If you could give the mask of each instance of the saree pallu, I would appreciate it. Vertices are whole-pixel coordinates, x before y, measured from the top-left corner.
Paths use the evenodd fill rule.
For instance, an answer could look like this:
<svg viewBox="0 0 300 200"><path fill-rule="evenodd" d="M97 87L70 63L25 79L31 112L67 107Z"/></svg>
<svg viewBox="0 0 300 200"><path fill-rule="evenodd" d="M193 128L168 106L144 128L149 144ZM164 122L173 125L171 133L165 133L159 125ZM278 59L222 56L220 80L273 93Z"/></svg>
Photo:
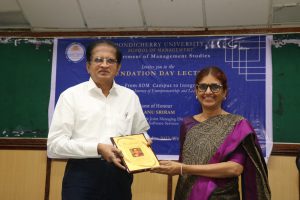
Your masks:
<svg viewBox="0 0 300 200"><path fill-rule="evenodd" d="M249 122L240 116L231 114L219 115L200 123L195 121L192 117L185 119L181 131L181 139L182 145L180 159L183 163L191 165L208 164L218 163L227 161L237 148L243 148L246 155L242 177L242 196L243 200L267 200L271 199L270 189L268 184L267 173L267 168L259 145L254 131ZM175 194L175 200L211 200L218 199L231 200L240 199L238 187L238 177L228 178L213 178L191 175L183 175L179 177Z"/></svg>

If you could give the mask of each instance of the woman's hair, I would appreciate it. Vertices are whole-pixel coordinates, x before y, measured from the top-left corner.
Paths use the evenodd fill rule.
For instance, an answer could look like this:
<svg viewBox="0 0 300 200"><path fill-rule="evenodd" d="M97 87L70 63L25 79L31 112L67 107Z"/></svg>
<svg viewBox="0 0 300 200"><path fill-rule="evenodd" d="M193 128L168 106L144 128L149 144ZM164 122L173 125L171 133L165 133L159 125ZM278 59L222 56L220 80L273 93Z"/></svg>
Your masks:
<svg viewBox="0 0 300 200"><path fill-rule="evenodd" d="M213 66L209 66L202 69L202 70L197 73L196 77L195 84L197 84L206 76L211 75L220 81L223 87L224 88L222 89L227 91L228 87L227 82L227 78L225 74L219 67Z"/></svg>
<svg viewBox="0 0 300 200"><path fill-rule="evenodd" d="M89 45L87 48L86 52L86 56L87 62L90 62L91 60L92 52L97 46L106 45L113 47L116 51L116 58L118 63L120 64L122 59L122 53L119 48L116 44L108 40L97 40L99 41L95 41L90 44Z"/></svg>

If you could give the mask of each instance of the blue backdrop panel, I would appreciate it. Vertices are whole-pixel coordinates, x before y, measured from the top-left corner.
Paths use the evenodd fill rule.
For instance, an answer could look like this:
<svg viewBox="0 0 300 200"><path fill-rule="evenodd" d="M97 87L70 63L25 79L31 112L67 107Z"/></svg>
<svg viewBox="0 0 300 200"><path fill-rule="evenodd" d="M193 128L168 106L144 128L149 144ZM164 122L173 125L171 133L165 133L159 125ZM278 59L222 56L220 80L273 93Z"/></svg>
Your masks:
<svg viewBox="0 0 300 200"><path fill-rule="evenodd" d="M148 134L154 139L153 148L158 155L178 155L179 149L179 127L182 117L199 113L201 108L195 97L194 84L196 73L204 67L213 65L221 67L227 75L229 86L229 95L223 106L226 111L242 115L250 121L258 134L260 143L265 153L266 109L265 97L266 77L266 36L221 36L219 37L124 37L102 38L112 40L121 48L124 56L121 69L117 77L116 82L132 89L138 94L146 116L151 127ZM55 103L60 93L69 87L84 81L88 80L89 76L86 71L85 49L89 43L96 39L57 39L56 64L55 93Z"/></svg>

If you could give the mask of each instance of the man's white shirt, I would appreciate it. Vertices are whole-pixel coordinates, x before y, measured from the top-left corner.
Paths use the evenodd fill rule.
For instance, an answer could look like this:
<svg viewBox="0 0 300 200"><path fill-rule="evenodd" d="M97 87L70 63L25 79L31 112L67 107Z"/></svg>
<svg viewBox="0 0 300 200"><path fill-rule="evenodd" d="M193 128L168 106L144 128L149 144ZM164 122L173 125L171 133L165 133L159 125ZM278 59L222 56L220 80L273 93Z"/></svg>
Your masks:
<svg viewBox="0 0 300 200"><path fill-rule="evenodd" d="M64 91L59 98L54 113L49 131L47 145L47 153L49 158L80 158L99 157L97 150L98 143L111 144L110 137L143 133L148 139L147 131L150 127L144 115L138 96L131 90L125 87L119 85L114 82L109 94L106 98L101 89L97 87L91 77L90 80L72 87Z"/></svg>

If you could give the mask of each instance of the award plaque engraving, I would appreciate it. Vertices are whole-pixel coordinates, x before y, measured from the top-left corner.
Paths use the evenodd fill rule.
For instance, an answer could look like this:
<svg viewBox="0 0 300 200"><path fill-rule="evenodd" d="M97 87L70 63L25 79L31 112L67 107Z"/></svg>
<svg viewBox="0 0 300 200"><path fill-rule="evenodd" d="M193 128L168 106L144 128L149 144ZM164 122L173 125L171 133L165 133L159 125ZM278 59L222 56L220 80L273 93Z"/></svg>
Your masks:
<svg viewBox="0 0 300 200"><path fill-rule="evenodd" d="M120 150L122 151L123 156L122 160L127 169L128 173L134 173L139 172L146 171L153 167L159 166L159 162L151 147L147 146L147 141L144 135L145 134L134 134L132 135L113 137L111 139L112 143Z"/></svg>

